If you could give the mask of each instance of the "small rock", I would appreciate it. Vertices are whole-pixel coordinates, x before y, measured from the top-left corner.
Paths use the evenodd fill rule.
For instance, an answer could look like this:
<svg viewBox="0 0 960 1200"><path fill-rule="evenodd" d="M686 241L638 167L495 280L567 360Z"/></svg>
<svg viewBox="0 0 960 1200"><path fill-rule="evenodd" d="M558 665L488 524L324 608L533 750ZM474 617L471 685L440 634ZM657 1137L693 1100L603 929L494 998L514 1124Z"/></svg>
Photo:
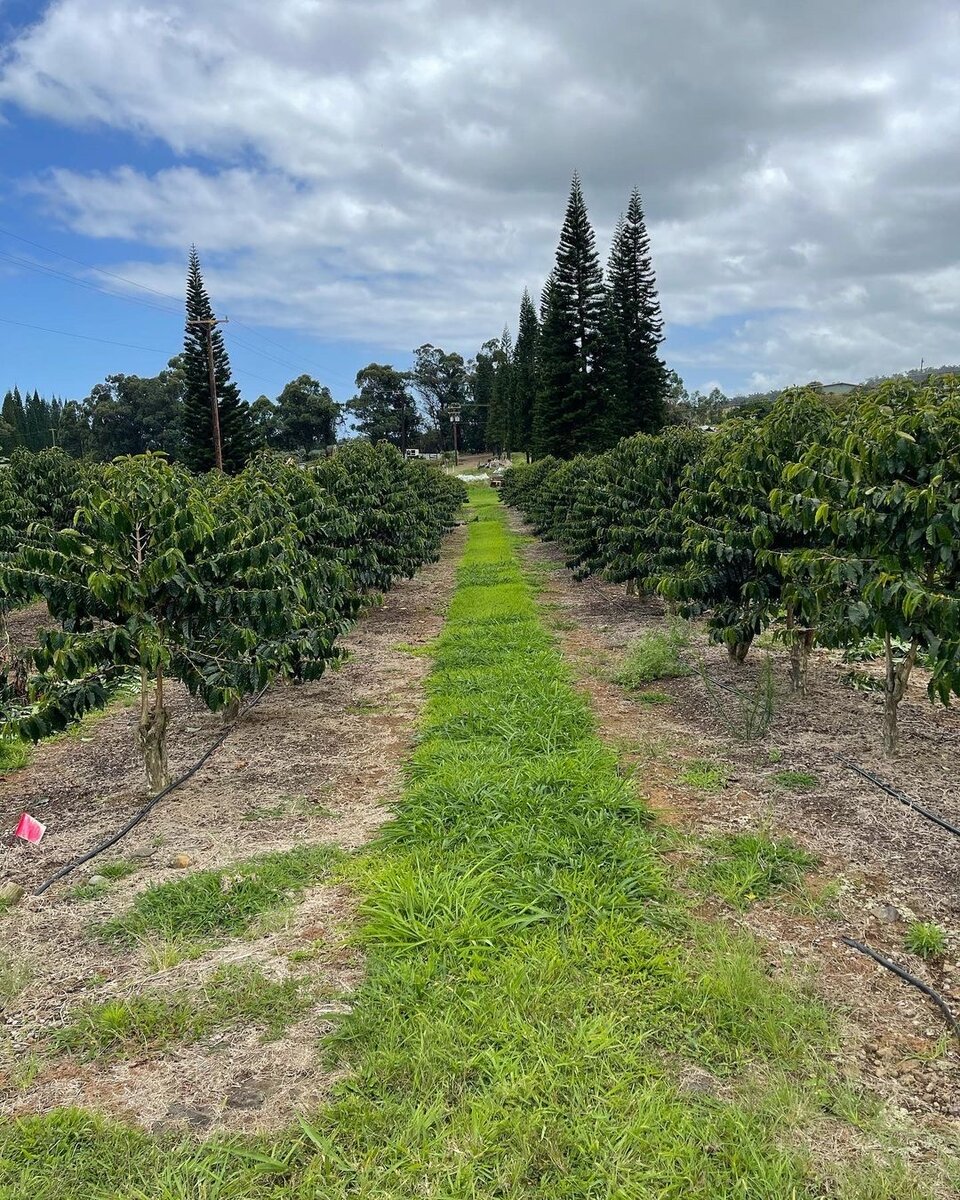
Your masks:
<svg viewBox="0 0 960 1200"><path fill-rule="evenodd" d="M249 1110L262 1108L265 1100L263 1093L254 1086L250 1084L243 1085L241 1084L228 1089L225 1094L225 1107L233 1109L242 1109Z"/></svg>
<svg viewBox="0 0 960 1200"><path fill-rule="evenodd" d="M13 882L8 882L0 885L0 900L3 904L11 906L18 903L23 897L25 893L23 887Z"/></svg>
<svg viewBox="0 0 960 1200"><path fill-rule="evenodd" d="M212 1116L202 1109L181 1103L175 1103L170 1105L162 1121L157 1123L155 1128L162 1129L168 1124L178 1124L185 1123L193 1128L202 1129L207 1128L212 1122Z"/></svg>
<svg viewBox="0 0 960 1200"><path fill-rule="evenodd" d="M107 883L106 877L100 874L93 874L88 878L88 883L95 886Z"/></svg>
<svg viewBox="0 0 960 1200"><path fill-rule="evenodd" d="M682 1094L691 1095L704 1095L719 1098L721 1093L717 1080L709 1072L697 1067L688 1067L683 1073L678 1083L678 1089Z"/></svg>
<svg viewBox="0 0 960 1200"><path fill-rule="evenodd" d="M192 860L191 856L185 853L180 853L173 856L169 861L169 867L176 869L183 869L188 867L192 864Z"/></svg>
<svg viewBox="0 0 960 1200"><path fill-rule="evenodd" d="M881 922L886 923L894 923L900 920L900 913L894 906L885 902L871 905L869 910L874 917Z"/></svg>

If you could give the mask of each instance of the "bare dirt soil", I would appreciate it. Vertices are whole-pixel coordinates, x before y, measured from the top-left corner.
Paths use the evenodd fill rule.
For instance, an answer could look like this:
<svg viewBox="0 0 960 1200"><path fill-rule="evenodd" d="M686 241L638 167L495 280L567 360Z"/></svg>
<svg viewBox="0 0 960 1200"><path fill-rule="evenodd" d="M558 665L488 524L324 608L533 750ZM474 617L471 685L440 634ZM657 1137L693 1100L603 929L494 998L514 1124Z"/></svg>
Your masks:
<svg viewBox="0 0 960 1200"><path fill-rule="evenodd" d="M52 627L54 623L50 616L45 602L40 601L10 612L6 615L6 627L11 649L16 653L36 644L38 634L41 629Z"/></svg>
<svg viewBox="0 0 960 1200"><path fill-rule="evenodd" d="M669 703L648 705L613 681L629 645L644 632L670 629L671 618L657 598L626 597L623 588L592 579L577 582L564 566L560 548L531 539L523 552L542 586L541 600L553 615L558 637L591 701L604 736L619 746L636 766L639 785L660 817L699 838L763 829L776 840L789 837L820 863L808 882L812 893L829 886L829 900L801 905L780 898L755 904L742 914L716 899L710 913L747 926L770 947L770 969L806 972L818 992L842 1013L843 1063L872 1090L936 1134L960 1139L960 1045L946 1034L944 1021L921 994L839 940L843 934L861 940L934 986L960 1016L960 841L840 765L838 755L869 769L960 826L960 711L930 705L920 671L901 707L901 750L895 761L882 756L879 699L842 683L847 668L834 653L814 652L806 698L788 692L788 655L781 649L754 649L739 667L699 629L684 654L692 672L685 677L651 683L648 689L667 694ZM753 697L768 652L776 685L775 716L765 737L749 744L736 741L741 697ZM916 920L936 922L948 935L947 953L931 962L912 955L903 948L908 926ZM698 759L721 765L727 779L719 791L705 792L680 782L685 768ZM816 778L809 791L792 790L775 779L783 771L806 772ZM516 513L513 527L528 532ZM716 686L716 681L734 686L735 693Z"/></svg>
<svg viewBox="0 0 960 1200"><path fill-rule="evenodd" d="M0 1114L32 1112L69 1104L133 1119L156 1130L172 1126L253 1131L276 1127L328 1093L335 1076L320 1063L318 1040L345 1007L363 972L362 958L350 941L353 902L348 890L335 884L314 888L280 917L195 959L162 968L154 947L125 950L96 936L95 926L126 909L140 890L183 875L176 856L191 869L219 869L249 856L323 842L351 851L372 839L399 795L400 767L410 747L429 663L409 650L428 643L440 632L464 536L459 528L448 537L440 561L398 585L344 638L349 660L314 684L273 688L197 774L156 808L121 844L52 887L0 916L0 963L22 966L30 981L5 1004L0 988ZM307 978L326 995L277 1041L264 1045L257 1029L232 1030L193 1044L118 1062L90 1064L47 1052L48 1038L75 1006L153 990L195 988L220 965L249 962L271 979ZM39 848L20 842L0 848L0 881L13 880L29 889L122 824L144 803L142 770L133 746L133 708L114 707L79 733L39 747L31 765L0 780L0 828L11 829L24 809L49 827ZM221 722L180 689L171 690L171 770L176 774L192 764L221 731ZM71 891L118 857L138 868L93 899L72 898Z"/></svg>

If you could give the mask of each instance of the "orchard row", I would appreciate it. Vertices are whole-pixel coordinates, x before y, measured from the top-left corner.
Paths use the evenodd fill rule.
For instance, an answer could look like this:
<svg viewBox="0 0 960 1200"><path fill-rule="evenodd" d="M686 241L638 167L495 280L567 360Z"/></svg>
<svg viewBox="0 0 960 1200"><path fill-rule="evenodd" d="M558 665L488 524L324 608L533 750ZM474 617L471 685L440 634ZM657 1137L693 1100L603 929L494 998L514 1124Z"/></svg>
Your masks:
<svg viewBox="0 0 960 1200"><path fill-rule="evenodd" d="M728 419L713 433L678 427L625 439L605 454L562 462L549 458L507 472L503 498L523 511L541 534L562 544L569 564L581 577L593 573L669 599L686 617L705 613L712 637L727 644L732 659L742 662L754 637L772 625L791 648L793 684L801 688L810 646L849 647L879 637L885 653L884 746L890 754L896 750L898 706L918 657L930 668L929 695L945 703L960 690L960 378L946 375L923 386L899 379L868 393L833 399L813 389L787 391L763 419Z"/></svg>
<svg viewBox="0 0 960 1200"><path fill-rule="evenodd" d="M194 474L153 454L118 459L109 465L84 466L55 451L16 453L0 474L0 607L5 611L41 597L57 627L44 633L24 665L8 658L4 710L6 732L37 741L106 703L117 680L136 672L141 683L137 738L152 789L167 781L165 680L180 680L213 711L230 710L277 678L313 679L342 654L336 642L368 600L437 555L440 541L466 496L462 484L434 468L405 460L393 447L357 443L307 469L270 454L257 457L238 475Z"/></svg>

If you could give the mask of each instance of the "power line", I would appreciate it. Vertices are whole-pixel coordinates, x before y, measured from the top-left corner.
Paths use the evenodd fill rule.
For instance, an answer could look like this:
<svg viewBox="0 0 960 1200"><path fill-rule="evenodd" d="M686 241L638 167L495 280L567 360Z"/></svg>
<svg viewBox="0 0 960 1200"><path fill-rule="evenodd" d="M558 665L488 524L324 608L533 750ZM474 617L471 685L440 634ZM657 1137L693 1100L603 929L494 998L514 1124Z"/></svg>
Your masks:
<svg viewBox="0 0 960 1200"><path fill-rule="evenodd" d="M72 257L52 248L23 237L0 226L0 233L26 244L90 270L117 280L126 284L179 304L182 302L180 297L176 297L129 279L123 276Z"/></svg>
<svg viewBox="0 0 960 1200"><path fill-rule="evenodd" d="M239 338L231 332L230 337L231 342L235 345L241 347L259 355L265 359L278 365L290 370L299 370L298 365L288 360L284 360L262 351Z"/></svg>
<svg viewBox="0 0 960 1200"><path fill-rule="evenodd" d="M351 382L332 372L327 366L309 358L303 358L302 361L318 370L329 379L346 387L354 386ZM233 323L250 333L273 345L286 353L294 353L285 347L280 343L241 321L232 317ZM254 352L262 353L253 347Z"/></svg>
<svg viewBox="0 0 960 1200"><path fill-rule="evenodd" d="M0 317L0 323L7 324L64 337L95 342L108 345L145 351L164 355L169 352L153 347L147 347L79 334L35 325ZM248 378L270 385L274 385L274 380L258 375L240 366L235 368L236 372Z"/></svg>
<svg viewBox="0 0 960 1200"><path fill-rule="evenodd" d="M50 334L115 346L161 354L166 354L167 351L156 348L119 342L107 339L39 326L6 318L0 317L0 323L21 327Z"/></svg>
<svg viewBox="0 0 960 1200"><path fill-rule="evenodd" d="M179 316L179 310L163 307L150 301L109 290L89 281L79 279L75 276L0 250L0 259L10 262L19 267L43 273L74 285L109 297L142 305L172 316Z"/></svg>
<svg viewBox="0 0 960 1200"><path fill-rule="evenodd" d="M181 298L163 292L116 273L93 265L0 227L0 233L15 240L107 277L174 303L180 306L182 302ZM287 354L293 353L289 348L234 317L232 322ZM330 372L327 366L309 358L301 357L300 361L313 366L333 381L347 387L352 385L342 377ZM122 294L104 291L103 294L160 309L160 306ZM59 274L53 269L44 267L40 264L32 264L27 260L21 260L23 265L39 270L44 270L54 275ZM77 284L99 290L93 285L63 273L62 278ZM247 349L267 359L271 357L256 347L247 345ZM278 363L296 371L300 367L287 363Z"/></svg>

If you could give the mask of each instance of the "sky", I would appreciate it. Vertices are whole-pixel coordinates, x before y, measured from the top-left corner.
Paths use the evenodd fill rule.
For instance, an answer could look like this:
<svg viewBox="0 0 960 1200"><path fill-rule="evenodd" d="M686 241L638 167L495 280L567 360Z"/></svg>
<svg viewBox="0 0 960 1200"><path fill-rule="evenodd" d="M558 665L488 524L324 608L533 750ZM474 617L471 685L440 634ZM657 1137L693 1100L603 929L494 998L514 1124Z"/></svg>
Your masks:
<svg viewBox="0 0 960 1200"><path fill-rule="evenodd" d="M52 3L0 0L0 383L78 399L109 373L155 374L181 346L186 252L195 242L243 395L277 394L288 379L307 371L347 400L357 371L372 360L408 366L413 348L427 341L468 356L515 319L524 287L536 297L552 264L572 174L578 170L602 257L633 186L641 189L665 321L664 358L692 388L748 392L816 379L829 382L960 361L960 6L951 0L594 0L229 0L56 0Z"/></svg>

